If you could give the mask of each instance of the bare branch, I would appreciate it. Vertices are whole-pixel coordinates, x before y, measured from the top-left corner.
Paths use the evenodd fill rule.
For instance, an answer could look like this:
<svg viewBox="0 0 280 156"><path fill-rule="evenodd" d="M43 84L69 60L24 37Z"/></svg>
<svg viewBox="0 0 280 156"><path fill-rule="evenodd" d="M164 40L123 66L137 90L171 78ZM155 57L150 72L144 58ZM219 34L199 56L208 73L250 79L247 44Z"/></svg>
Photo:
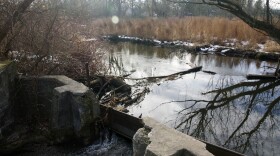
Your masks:
<svg viewBox="0 0 280 156"><path fill-rule="evenodd" d="M15 24L22 16L25 11L30 5L34 0L24 0L18 7L11 18L7 20L2 28L0 28L0 44L3 40L4 39Z"/></svg>
<svg viewBox="0 0 280 156"><path fill-rule="evenodd" d="M223 0L199 0L199 3L198 1L180 0L167 0L167 1L175 3L179 3L198 4L202 4L213 5L219 7L219 8L227 11L238 17L250 26L255 29L257 29L264 32L271 37L277 42L280 43L280 29L278 28L270 22L260 20L250 15L244 10L243 11L242 5L237 2L239 1Z"/></svg>

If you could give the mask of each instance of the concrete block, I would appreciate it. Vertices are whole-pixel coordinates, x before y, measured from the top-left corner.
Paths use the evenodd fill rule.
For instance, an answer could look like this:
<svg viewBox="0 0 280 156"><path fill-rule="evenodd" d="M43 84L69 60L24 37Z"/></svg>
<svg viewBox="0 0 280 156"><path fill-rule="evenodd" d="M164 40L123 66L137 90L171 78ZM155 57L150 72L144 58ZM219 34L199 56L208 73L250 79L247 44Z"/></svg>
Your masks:
<svg viewBox="0 0 280 156"><path fill-rule="evenodd" d="M12 110L14 102L14 90L15 84L16 68L14 63L10 61L0 61L0 136L5 136L6 134L4 133L11 133L7 131L9 131L9 127L10 127L14 120L12 112ZM0 141L1 139L3 137L0 137Z"/></svg>
<svg viewBox="0 0 280 156"><path fill-rule="evenodd" d="M21 87L20 95L18 97L17 112L19 120L29 121L36 117L39 122L45 123L49 123L48 126L52 136L53 136L53 141L58 143L74 139L80 140L86 144L96 134L95 124L100 114L99 104L93 92L87 87L81 83L79 83L65 76L58 75L54 76L31 77L21 78L19 84Z"/></svg>
<svg viewBox="0 0 280 156"><path fill-rule="evenodd" d="M135 135L133 139L133 144L134 156L138 156L142 155L149 156L182 156L180 155L189 156L213 156L210 152L206 150L206 144L203 143L190 136L187 135L166 126L158 122L151 118L144 118L143 121L145 125L143 129L139 129ZM144 133L148 131L150 133ZM143 147L146 146L146 148Z"/></svg>
<svg viewBox="0 0 280 156"><path fill-rule="evenodd" d="M50 76L47 78L55 78L59 81L65 84L65 85L55 88L54 91L53 101L51 111L51 129L57 133L59 133L58 137L64 139L62 134L72 132L79 138L87 138L87 136L90 136L93 131L95 119L96 120L100 114L100 110L98 101L92 91L87 87L82 84L75 81L64 76ZM46 78L48 77L43 77Z"/></svg>
<svg viewBox="0 0 280 156"><path fill-rule="evenodd" d="M142 128L140 128L136 133L133 138L133 152L135 156L143 156L145 154L147 146L151 143L149 138L148 135L150 133L150 129Z"/></svg>

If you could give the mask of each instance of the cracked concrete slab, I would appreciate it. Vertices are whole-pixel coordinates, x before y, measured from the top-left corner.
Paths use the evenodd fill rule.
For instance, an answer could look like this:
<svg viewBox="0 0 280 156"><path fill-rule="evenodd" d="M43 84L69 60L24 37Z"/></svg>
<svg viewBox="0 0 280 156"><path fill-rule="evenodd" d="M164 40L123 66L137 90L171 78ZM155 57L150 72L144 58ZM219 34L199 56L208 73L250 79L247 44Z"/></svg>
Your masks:
<svg viewBox="0 0 280 156"><path fill-rule="evenodd" d="M206 150L206 146L203 142L199 141L192 137L182 133L174 129L168 127L158 122L151 118L144 118L143 121L145 125L144 128L139 129L134 136L133 141L134 155L136 156L140 155L151 156L182 156L180 155L189 156L214 156L210 152Z"/></svg>

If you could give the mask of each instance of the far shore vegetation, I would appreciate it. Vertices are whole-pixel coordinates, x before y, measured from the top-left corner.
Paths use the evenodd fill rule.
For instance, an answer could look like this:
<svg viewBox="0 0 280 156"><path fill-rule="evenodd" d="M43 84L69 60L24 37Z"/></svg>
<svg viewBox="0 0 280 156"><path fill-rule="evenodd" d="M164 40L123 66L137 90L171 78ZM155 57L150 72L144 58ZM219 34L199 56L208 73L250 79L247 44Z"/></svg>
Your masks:
<svg viewBox="0 0 280 156"><path fill-rule="evenodd" d="M259 44L264 44L264 51L271 52L280 52L280 45L267 36L265 33L254 29L249 26L241 20L237 18L216 17L193 16L178 18L180 17L158 18L144 18L132 19L126 18L120 19L119 23L115 24L112 22L111 18L106 18L94 20L91 28L96 30L95 35L125 35L133 37L137 37L162 40L174 41L178 40L191 42L197 44L215 44L225 46L229 43L234 43L229 45L236 47L247 49L255 49L259 48Z"/></svg>
<svg viewBox="0 0 280 156"><path fill-rule="evenodd" d="M279 52L280 48L280 45L267 36L264 32L259 31L252 28L245 23L239 19L235 18L215 17L210 17L198 16L194 17L190 16L191 17L176 18L172 17L168 18L150 18L128 19L120 19L119 23L115 24L112 22L111 18L102 19L98 19L93 21L92 28L97 30L97 35L125 35L133 37L137 37L162 40L174 41L178 40L191 42L197 44L210 44L225 45L228 43L235 43L231 46L248 49L254 49L258 48L258 44L264 44L264 51L271 52Z"/></svg>
<svg viewBox="0 0 280 156"><path fill-rule="evenodd" d="M6 1L0 2L1 7L0 22L0 60L11 59L19 63L19 72L33 75L56 74L63 74L74 77L85 74L85 62L90 62L90 68L92 73L98 73L104 71L104 65L101 60L103 55L109 48L101 52L99 47L109 47L107 43L95 39L104 35L124 35L152 39L174 41L178 40L192 43L195 45L204 45L208 44L224 46L230 46L245 49L269 52L280 52L280 34L280 19L280 10L268 7L275 4L275 0L270 1L270 5L263 4L263 0L254 1L246 0L235 3L250 17L255 21L260 21L269 25L272 29L255 29L237 14L228 10L224 10L214 5L202 5L174 3L167 0L159 0L155 1L149 0L138 1L132 0L124 0L120 1L110 0L63 0L59 1L55 0L46 0L42 1L28 0L23 0L19 1ZM113 15L119 17L119 22L113 24L112 19ZM214 2L216 0L211 0L210 3Z"/></svg>

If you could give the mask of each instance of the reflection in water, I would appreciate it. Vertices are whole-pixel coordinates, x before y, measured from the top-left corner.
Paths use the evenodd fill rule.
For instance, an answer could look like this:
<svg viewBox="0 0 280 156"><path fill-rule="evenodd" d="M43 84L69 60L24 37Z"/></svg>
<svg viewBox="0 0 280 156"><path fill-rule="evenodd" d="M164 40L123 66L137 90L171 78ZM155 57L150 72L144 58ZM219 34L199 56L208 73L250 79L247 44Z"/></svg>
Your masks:
<svg viewBox="0 0 280 156"><path fill-rule="evenodd" d="M267 144L268 139L274 143L279 145L279 126L278 128L279 120L279 108L280 94L279 89L280 81L275 81L271 82L267 81L256 81L242 82L235 84L231 84L226 80L220 80L220 89L213 90L202 94L207 95L211 94L212 98L209 100L184 100L192 103L185 108L179 111L178 115L180 118L176 126L176 127L193 136L206 140L214 141L219 144L243 153L250 152L254 154L258 154L262 153L266 155L271 155L279 153L279 149L273 149L273 146Z"/></svg>
<svg viewBox="0 0 280 156"><path fill-rule="evenodd" d="M181 70L186 70L189 63L190 64L204 67L204 70L208 70L216 72L225 75L244 76L249 73L252 74L257 74L262 73L267 71L264 69L260 69L260 67L271 66L271 64L267 62L263 61L257 61L249 59L245 59L232 57L228 57L212 55L199 55L181 52L179 49L173 49L156 47L146 46L126 43L122 44L116 44L109 58L116 58L119 64L123 63L125 65L123 73L134 69L143 70L143 74L149 74L145 76L151 76L151 69L156 67L155 72L160 75L169 74L173 72L177 72ZM163 70L158 71L162 68ZM168 70L164 69L168 68ZM139 75L140 77L143 75Z"/></svg>
<svg viewBox="0 0 280 156"><path fill-rule="evenodd" d="M150 116L170 126L174 127L183 132L219 145L221 145L251 155L276 155L280 153L279 144L280 146L279 121L279 94L279 81L267 82L269 81L248 81L244 78L246 74L259 74L273 72L261 67L268 66L272 66L275 64L269 62L227 57L211 55L198 55L186 53L182 53L180 50L123 43L115 45L115 49L109 54L111 59L114 58L115 62L111 63L111 74L123 75L130 74L130 78L138 78L142 77L167 75L189 69L194 66L203 66L203 70L209 70L217 73L216 76L201 72L194 74L185 75L170 81L163 80L145 84L150 90L141 103L129 107L130 114L137 116ZM133 84L140 83L128 79L127 83Z"/></svg>

